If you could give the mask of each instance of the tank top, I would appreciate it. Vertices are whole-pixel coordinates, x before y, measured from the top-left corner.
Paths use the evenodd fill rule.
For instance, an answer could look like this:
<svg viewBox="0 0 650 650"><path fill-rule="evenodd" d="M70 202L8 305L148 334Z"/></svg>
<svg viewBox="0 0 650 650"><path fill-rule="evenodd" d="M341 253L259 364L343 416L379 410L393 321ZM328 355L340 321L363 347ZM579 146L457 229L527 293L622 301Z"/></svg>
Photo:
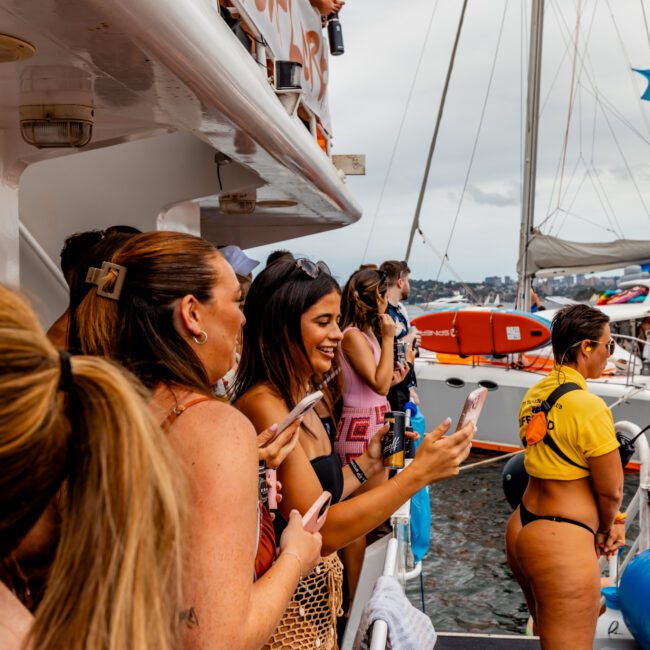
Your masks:
<svg viewBox="0 0 650 650"><path fill-rule="evenodd" d="M261 577L271 566L275 560L276 538L272 519L269 510L258 501L257 532L257 541L254 574L255 579ZM172 409L161 423L161 427L164 431L168 431L178 417L188 409L201 402L214 400L215 399L205 396L191 400L184 404L178 404Z"/></svg>
<svg viewBox="0 0 650 650"><path fill-rule="evenodd" d="M343 373L343 388L342 395L344 406L350 408L358 408L371 409L375 407L385 406L387 401L385 396L381 395L374 391L356 371L352 367L343 353L339 349L339 357ZM361 331L358 327L349 326L344 329L343 334L349 331L360 331L367 341L372 350L375 362L378 366L380 360L381 352L379 348L376 344L366 333Z"/></svg>
<svg viewBox="0 0 650 650"><path fill-rule="evenodd" d="M336 435L336 427L333 418L329 417L321 417L320 419L328 435L330 442L331 449L329 454L320 456L310 460L310 463L316 474L323 490L329 491L332 495L332 504L339 502L343 492L344 483L342 467L339 457L334 448L333 442ZM276 538L278 540L288 523L277 512L274 522Z"/></svg>

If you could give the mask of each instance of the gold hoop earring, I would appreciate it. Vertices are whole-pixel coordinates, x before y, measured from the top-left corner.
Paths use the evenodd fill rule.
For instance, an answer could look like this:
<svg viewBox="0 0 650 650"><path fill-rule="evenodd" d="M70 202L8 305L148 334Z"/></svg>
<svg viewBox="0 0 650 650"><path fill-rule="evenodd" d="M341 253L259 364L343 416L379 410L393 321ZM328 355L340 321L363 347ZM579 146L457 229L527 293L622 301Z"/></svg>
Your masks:
<svg viewBox="0 0 650 650"><path fill-rule="evenodd" d="M192 337L194 342L198 345L203 345L207 342L208 338L208 335L206 331L202 330L200 330L199 335L195 335Z"/></svg>

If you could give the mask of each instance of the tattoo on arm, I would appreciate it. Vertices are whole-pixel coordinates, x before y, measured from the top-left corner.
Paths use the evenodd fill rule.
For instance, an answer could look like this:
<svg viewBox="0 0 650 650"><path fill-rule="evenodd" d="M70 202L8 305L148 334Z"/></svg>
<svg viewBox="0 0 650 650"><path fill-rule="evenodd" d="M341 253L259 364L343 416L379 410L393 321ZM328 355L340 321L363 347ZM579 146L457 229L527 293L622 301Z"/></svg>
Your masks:
<svg viewBox="0 0 650 650"><path fill-rule="evenodd" d="M179 621L184 624L191 629L199 626L199 620L194 607L190 607L189 609L181 611L179 614Z"/></svg>

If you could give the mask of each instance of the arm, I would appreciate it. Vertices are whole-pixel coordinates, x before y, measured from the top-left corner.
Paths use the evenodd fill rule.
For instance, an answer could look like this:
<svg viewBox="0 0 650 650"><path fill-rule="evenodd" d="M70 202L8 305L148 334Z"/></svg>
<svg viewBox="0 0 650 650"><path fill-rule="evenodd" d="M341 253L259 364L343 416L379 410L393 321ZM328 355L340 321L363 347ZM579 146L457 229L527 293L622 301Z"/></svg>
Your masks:
<svg viewBox="0 0 650 650"><path fill-rule="evenodd" d="M623 491L623 472L618 449L600 456L590 457L588 461L591 474L591 480L594 491L599 514L598 542L603 545L611 534L615 516L621 504Z"/></svg>
<svg viewBox="0 0 650 650"><path fill-rule="evenodd" d="M442 438L451 423L447 421L433 432L427 435L419 447L414 461L396 477L369 491L332 506L321 532L323 540L322 555L327 555L343 547L377 527L416 492L429 483L458 474L459 465L469 452L474 427L472 423L456 434ZM278 477L283 483L283 499L278 508L285 519L292 507L304 514L322 491L321 485L300 443L287 457L278 470ZM237 405L252 421L257 430L264 430L272 423L286 416L288 409L280 399L269 393L257 392L252 399L241 398Z"/></svg>
<svg viewBox="0 0 650 650"><path fill-rule="evenodd" d="M0 647L6 650L26 650L31 647L31 644L26 648L24 644L33 622L34 617L15 596L3 582L0 582Z"/></svg>
<svg viewBox="0 0 650 650"><path fill-rule="evenodd" d="M181 418L170 434L171 441L186 469L189 483L191 508L186 533L186 561L183 568L184 610L179 614L183 627L183 648L195 650L206 648L259 648L272 633L299 581L301 564L289 554L283 554L272 568L257 582L252 582L257 532L257 474L258 456L255 433L250 423L232 407L216 402L205 402L194 407Z"/></svg>
<svg viewBox="0 0 650 650"><path fill-rule="evenodd" d="M350 330L345 333L341 346L342 352L354 370L374 391L381 395L387 395L393 376L393 355L394 325L390 316L385 315L390 321L392 325L392 332L382 333L382 340L379 364L376 363L370 344L362 333L357 330Z"/></svg>

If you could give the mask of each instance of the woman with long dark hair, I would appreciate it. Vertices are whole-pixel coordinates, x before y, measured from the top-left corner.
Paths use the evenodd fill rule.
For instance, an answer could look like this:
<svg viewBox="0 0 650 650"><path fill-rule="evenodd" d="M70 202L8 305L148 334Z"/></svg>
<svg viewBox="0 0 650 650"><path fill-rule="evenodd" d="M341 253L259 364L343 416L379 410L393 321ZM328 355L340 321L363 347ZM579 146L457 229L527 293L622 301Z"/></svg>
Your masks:
<svg viewBox="0 0 650 650"><path fill-rule="evenodd" d="M601 398L589 392L586 379L600 377L614 346L607 315L586 305L573 305L560 310L553 319L552 346L556 365L550 373L528 391L521 405L519 415L520 436L525 446L525 466L530 478L522 501L509 520L505 537L509 564L523 591L543 647L550 649L570 648L580 650L592 647L600 601L598 555L611 555L624 543L625 527L624 517L617 512L622 499L623 473L611 411Z"/></svg>
<svg viewBox="0 0 650 650"><path fill-rule="evenodd" d="M249 421L236 410L212 397L212 387L234 364L237 339L244 319L240 309L241 290L232 268L210 243L197 237L173 232L150 232L131 238L98 268L90 269L89 280L97 285L84 297L74 315L82 351L114 358L134 372L153 393L152 406L187 472L191 498L183 575L185 605L181 614L185 648L260 648L278 622L298 581L314 567L320 552L320 536L305 532L298 513L287 513L290 522L279 544L281 553L274 563L275 540L268 512L258 504L258 452L255 432Z"/></svg>
<svg viewBox="0 0 650 650"><path fill-rule="evenodd" d="M300 433L300 442L279 467L278 476L283 486L283 498L276 521L280 528L294 507L304 514L324 489L333 494L333 502L322 530L324 565L320 573L321 583L312 575L311 589L330 599L316 612L308 612L302 620L304 638L313 645L317 639L322 649L335 647L336 640L332 631L319 638L320 631L330 629L335 624L325 613L336 613L340 606L340 569L335 552L374 529L424 485L456 475L460 464L469 452L474 425L470 424L456 434L442 438L451 423L449 418L424 438L412 463L400 475L365 493L348 499L367 479L383 471L380 435L374 437L363 454L343 468L332 444L336 436L332 395L336 393L331 380L325 388L330 397L320 409L306 413ZM324 264L299 259L275 262L260 273L251 286L245 307L244 346L235 386L235 405L249 417L258 431L283 418L304 396L330 380L342 334L338 324L341 306L340 288ZM285 634L283 625L273 638L270 647L296 647ZM288 611L304 609L306 595L299 590ZM315 636L307 637L306 626L315 629Z"/></svg>

